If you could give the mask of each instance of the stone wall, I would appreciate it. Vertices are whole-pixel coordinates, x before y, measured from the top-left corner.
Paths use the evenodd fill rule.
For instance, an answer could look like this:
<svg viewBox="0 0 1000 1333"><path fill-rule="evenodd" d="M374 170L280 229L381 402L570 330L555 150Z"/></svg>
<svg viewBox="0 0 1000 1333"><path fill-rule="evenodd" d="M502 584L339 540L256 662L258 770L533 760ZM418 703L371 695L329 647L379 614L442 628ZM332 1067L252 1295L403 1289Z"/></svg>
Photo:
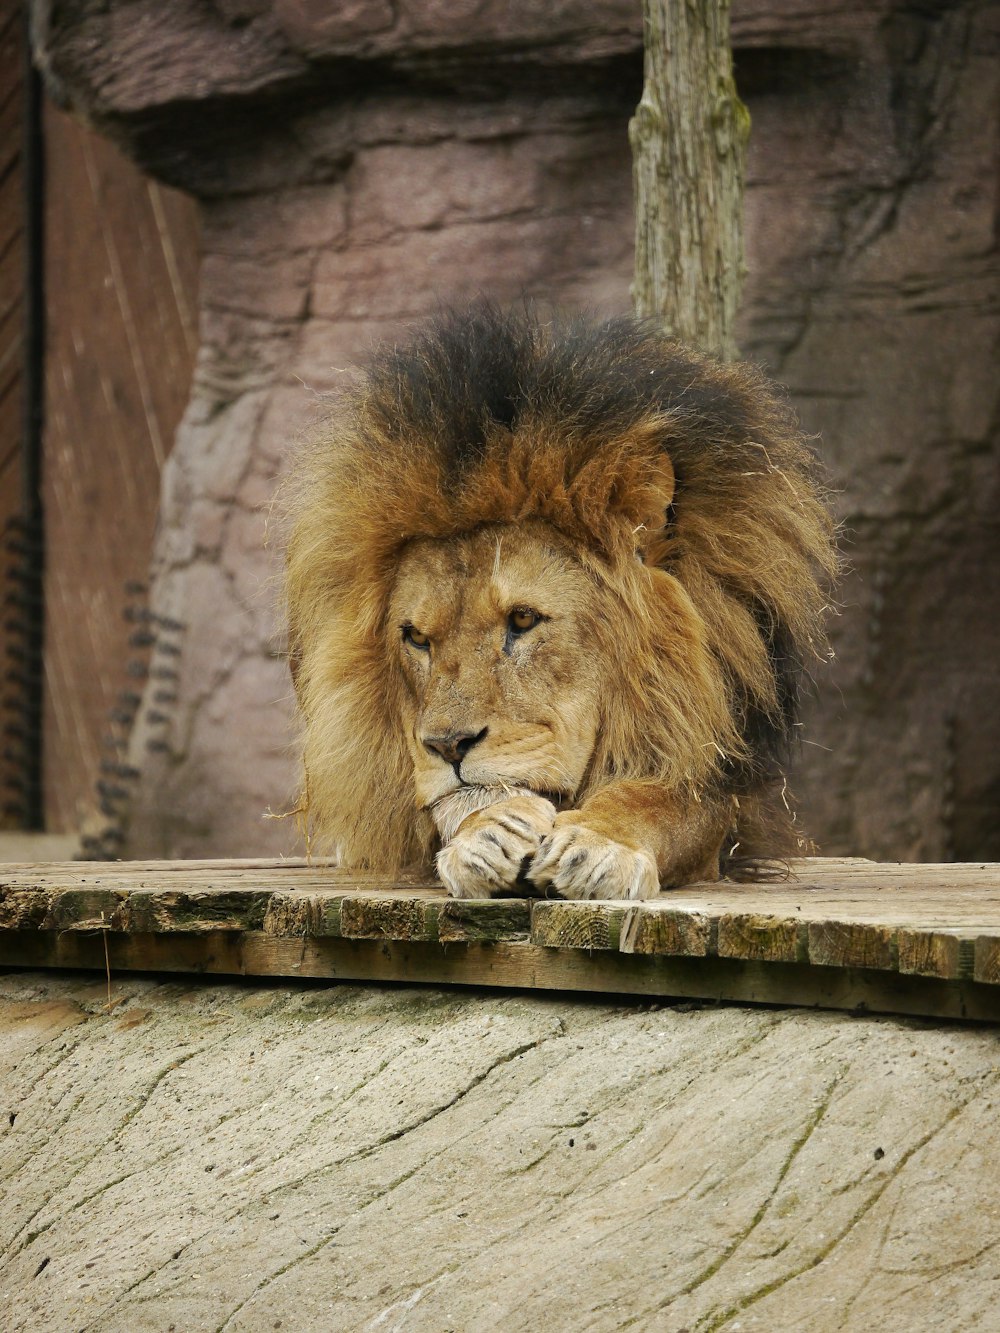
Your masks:
<svg viewBox="0 0 1000 1333"><path fill-rule="evenodd" d="M843 543L848 569L832 634L839 657L809 726L798 787L824 849L895 859L1000 859L1000 670L998 471L1000 280L996 239L1000 9L996 4L879 5L820 16L767 20L763 6L743 6L743 80L754 117L747 223L750 269L743 347L786 383L829 468L844 529Z"/></svg>
<svg viewBox="0 0 1000 1333"><path fill-rule="evenodd" d="M641 87L641 29L637 3L357 3L335 7L254 0L163 6L148 0L57 0L36 8L36 45L51 88L127 148L148 171L198 197L202 213L201 344L190 402L166 469L152 583L153 609L166 624L184 624L161 651L179 648L177 704L141 713L131 750L142 775L132 813L129 852L138 855L250 854L294 849L290 824L260 817L290 799L296 773L292 693L274 630L276 553L263 551L265 514L291 440L373 338L396 333L407 321L480 292L610 310L627 308L632 246L631 189L626 124ZM998 590L986 582L989 552L997 548L995 485L997 274L995 235L997 5L819 4L805 15L789 0L737 0L733 21L737 78L753 117L747 213L749 277L741 345L788 384L832 471L852 563L834 632L838 655L807 739L799 770L809 823L827 850L910 858L997 855Z"/></svg>

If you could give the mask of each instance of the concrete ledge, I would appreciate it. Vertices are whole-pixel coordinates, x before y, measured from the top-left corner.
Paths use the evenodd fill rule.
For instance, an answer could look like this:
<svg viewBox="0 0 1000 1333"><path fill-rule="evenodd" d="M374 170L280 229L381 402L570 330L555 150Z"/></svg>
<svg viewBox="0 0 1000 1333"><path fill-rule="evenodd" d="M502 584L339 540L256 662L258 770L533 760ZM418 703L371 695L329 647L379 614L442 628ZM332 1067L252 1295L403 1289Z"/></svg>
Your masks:
<svg viewBox="0 0 1000 1333"><path fill-rule="evenodd" d="M48 972L0 976L0 1305L5 1333L164 1333L184 1330L444 1333L762 1329L777 1333L993 1328L1000 1271L1000 1058L994 1033L958 1025L816 1012L629 1002L473 989L115 976L110 1010L105 976Z"/></svg>

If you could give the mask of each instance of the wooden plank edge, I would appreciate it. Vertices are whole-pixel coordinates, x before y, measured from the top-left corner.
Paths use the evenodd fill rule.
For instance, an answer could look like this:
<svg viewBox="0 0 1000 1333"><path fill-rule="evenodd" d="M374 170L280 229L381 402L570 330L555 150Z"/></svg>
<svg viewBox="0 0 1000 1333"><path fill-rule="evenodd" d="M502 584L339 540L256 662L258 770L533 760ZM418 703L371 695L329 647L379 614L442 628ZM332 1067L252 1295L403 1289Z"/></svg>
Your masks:
<svg viewBox="0 0 1000 1333"><path fill-rule="evenodd" d="M9 967L105 970L105 938L111 973L137 971L229 976L307 978L370 983L401 983L565 991L790 1006L997 1023L1000 1019L1000 987L861 969L833 969L801 963L767 963L727 958L699 958L556 949L524 943L473 943L445 944L367 939L270 937L260 933L134 934L63 932L0 932L0 965Z"/></svg>
<svg viewBox="0 0 1000 1333"><path fill-rule="evenodd" d="M105 930L139 934L261 930L268 935L416 940L525 940L546 947L682 956L718 956L765 962L805 962L828 967L853 967L1000 984L1000 937L963 929L905 928L838 920L802 922L783 914L735 913L708 914L689 909L667 910L623 903L504 900L471 900L366 894L360 897L333 892L307 893L292 891L154 892L86 889L51 893L28 889L6 897L0 923L6 930Z"/></svg>
<svg viewBox="0 0 1000 1333"><path fill-rule="evenodd" d="M803 921L786 913L737 912L637 903L518 899L456 900L441 894L364 891L358 896L338 890L228 888L209 892L175 888L134 890L93 886L74 890L27 888L0 892L0 928L17 932L67 930L85 933L107 930L129 934L261 931L275 937L336 937L406 941L521 941L548 948L686 957L717 957L769 963L804 963L833 968L853 968L1000 985L1000 932L983 933L981 928L887 926L841 919Z"/></svg>
<svg viewBox="0 0 1000 1333"><path fill-rule="evenodd" d="M890 926L844 919L802 921L785 913L700 911L608 902L535 901L531 907L530 943L543 947L614 951L632 954L726 958L769 963L799 963L831 968L853 969L1000 985L1000 935L982 935L976 930Z"/></svg>
<svg viewBox="0 0 1000 1333"><path fill-rule="evenodd" d="M14 932L68 930L86 933L104 930L127 934L263 931L267 935L291 937L309 936L434 941L528 939L529 907L525 899L461 900L448 898L442 891L431 896L425 893L324 890L227 888L214 890L91 886L76 888L0 888L0 929Z"/></svg>

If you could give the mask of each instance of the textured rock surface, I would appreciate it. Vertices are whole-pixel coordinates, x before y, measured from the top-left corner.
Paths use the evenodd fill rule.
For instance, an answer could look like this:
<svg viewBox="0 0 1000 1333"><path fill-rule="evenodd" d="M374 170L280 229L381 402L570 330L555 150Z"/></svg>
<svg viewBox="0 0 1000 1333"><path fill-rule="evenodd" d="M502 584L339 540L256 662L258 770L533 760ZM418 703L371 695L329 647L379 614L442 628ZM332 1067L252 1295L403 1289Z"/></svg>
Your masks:
<svg viewBox="0 0 1000 1333"><path fill-rule="evenodd" d="M473 110L457 124L451 108L422 101L373 111L359 126L330 112L320 141L351 144L350 163L330 182L205 201L203 208L202 341L191 401L164 477L154 599L157 614L185 624L177 706L168 724L139 722L132 753L145 774L132 817L132 851L154 855L241 854L293 846L293 832L286 823L260 824L263 809L290 801L296 777L290 738L295 734L287 669L276 652L274 567L263 556L267 509L289 440L317 408L315 393L331 389L371 340L435 309L441 300L471 298L484 287L510 300L527 291L576 303L624 304L631 253L628 157L613 127L589 100L545 104L511 98L501 116ZM406 142L419 120L424 142ZM608 197L605 183L617 175L619 189Z"/></svg>
<svg viewBox="0 0 1000 1333"><path fill-rule="evenodd" d="M130 830L132 855L253 854L292 846L288 824L260 822L260 811L288 800L294 783L291 692L273 637L273 564L259 551L265 511L289 439L374 336L394 336L406 321L481 290L614 310L627 307L632 241L627 121L637 99L642 68L637 4L528 5L361 2L343 6L227 0L211 5L61 0L46 7L37 37L51 85L112 133L148 168L200 196L203 214L202 347L189 408L166 473L152 597L158 615L182 623L179 698L168 720L157 707L137 727L132 755L143 773ZM820 433L845 525L850 566L834 636L838 653L808 738L799 768L807 822L826 851L895 858L999 858L997 720L1000 716L998 532L996 351L1000 326L995 232L999 5L972 0L938 6L883 0L873 5L746 0L733 6L737 82L753 116L746 215L749 265L740 343L789 385L808 429Z"/></svg>
<svg viewBox="0 0 1000 1333"><path fill-rule="evenodd" d="M1000 1051L993 1031L807 1012L626 1006L568 998L341 986L289 987L131 979L114 984L115 1008L106 1012L104 978L24 974L0 977L0 1293L7 1333L77 1330L401 1330L694 1329L829 1330L994 1328L1000 1268Z"/></svg>
<svg viewBox="0 0 1000 1333"><path fill-rule="evenodd" d="M789 386L807 429L818 432L843 522L849 574L841 591L842 613L832 626L838 661L806 735L830 751L807 750L800 783L809 820L827 851L849 848L879 858L990 858L1000 845L1000 768L996 759L1000 713L1000 584L995 576L999 531L1000 277L996 237L1000 6L969 3L932 9L887 4L787 21L779 50L744 49L743 82L753 115L747 226L750 278L742 346Z"/></svg>

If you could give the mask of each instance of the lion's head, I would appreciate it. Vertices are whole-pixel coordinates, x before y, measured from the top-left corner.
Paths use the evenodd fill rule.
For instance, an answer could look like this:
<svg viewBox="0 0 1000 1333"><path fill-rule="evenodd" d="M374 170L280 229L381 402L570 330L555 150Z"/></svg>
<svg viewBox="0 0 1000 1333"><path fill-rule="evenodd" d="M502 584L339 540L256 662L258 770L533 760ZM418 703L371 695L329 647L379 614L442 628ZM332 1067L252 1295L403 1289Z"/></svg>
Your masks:
<svg viewBox="0 0 1000 1333"><path fill-rule="evenodd" d="M832 569L829 519L816 491L813 462L786 407L755 370L702 359L635 321L551 323L482 306L436 322L405 347L380 351L339 412L321 429L292 483L288 563L289 651L305 725L305 804L311 826L347 863L390 870L430 860L441 838L498 791L529 789L565 806L576 805L615 779L655 780L699 798L724 792L751 798L775 777L795 716L799 665L822 647L820 572Z"/></svg>

